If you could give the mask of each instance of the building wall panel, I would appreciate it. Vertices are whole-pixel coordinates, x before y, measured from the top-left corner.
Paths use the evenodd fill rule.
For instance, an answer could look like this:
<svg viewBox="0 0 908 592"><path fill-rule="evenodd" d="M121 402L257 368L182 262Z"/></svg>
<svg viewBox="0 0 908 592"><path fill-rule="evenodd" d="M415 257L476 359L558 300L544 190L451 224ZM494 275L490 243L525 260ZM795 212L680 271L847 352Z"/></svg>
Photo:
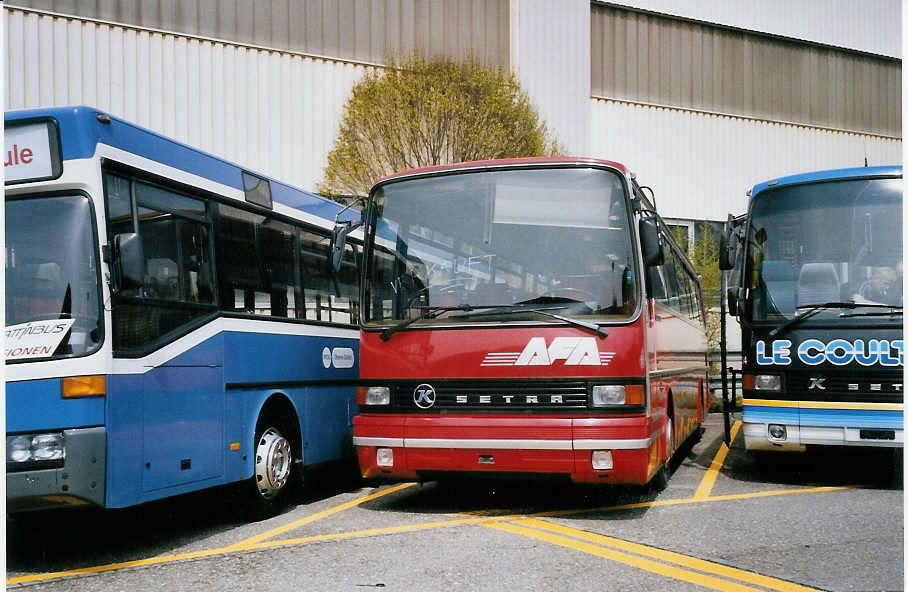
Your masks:
<svg viewBox="0 0 908 592"><path fill-rule="evenodd" d="M780 176L808 171L864 165L865 156L870 165L899 164L902 159L902 142L896 139L734 117L609 100L593 99L591 123L592 156L622 162L636 173L640 182L653 188L659 212L669 218L723 220L727 213L742 214L746 207L745 191L756 183Z"/></svg>
<svg viewBox="0 0 908 592"><path fill-rule="evenodd" d="M771 121L800 123L901 137L901 63L896 59L792 41L670 18L609 5L593 4L591 16L591 92L593 96L763 118Z"/></svg>
<svg viewBox="0 0 908 592"><path fill-rule="evenodd" d="M185 34L347 60L383 64L390 54L410 54L417 50L422 56L441 56L462 59L472 54L483 63L508 68L509 0L127 0L11 0L10 5Z"/></svg>
<svg viewBox="0 0 908 592"><path fill-rule="evenodd" d="M172 35L8 9L1 10L6 30L7 74L3 109L14 109L81 104L92 106L289 183L312 190L320 178L341 121L343 106L353 86L370 69L364 66Z"/></svg>
<svg viewBox="0 0 908 592"><path fill-rule="evenodd" d="M608 3L745 29L898 58L902 57L901 16L902 2L898 0L877 0L856 2L852 0L759 0L696 0L621 0Z"/></svg>
<svg viewBox="0 0 908 592"><path fill-rule="evenodd" d="M543 0L514 0L512 7L512 67L524 91L529 95L534 106L560 144L568 153L584 155L589 151L589 106L590 86L589 79L590 39L589 6L587 0L570 0L554 3Z"/></svg>

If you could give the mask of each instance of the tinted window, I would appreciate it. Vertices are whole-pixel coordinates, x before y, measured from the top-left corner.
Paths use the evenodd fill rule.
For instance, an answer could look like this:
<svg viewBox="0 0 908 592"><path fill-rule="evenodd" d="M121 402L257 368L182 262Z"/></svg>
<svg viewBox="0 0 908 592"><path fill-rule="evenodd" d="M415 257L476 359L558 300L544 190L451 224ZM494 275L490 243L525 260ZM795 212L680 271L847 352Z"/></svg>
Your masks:
<svg viewBox="0 0 908 592"><path fill-rule="evenodd" d="M145 273L141 287L119 290L114 299L113 315L114 327L114 348L120 352L147 349L152 343L164 340L166 335L176 336L195 320L213 313L214 289L210 237L211 227L205 215L206 207L204 202L167 189L122 176L107 175L105 182L107 194L109 233L111 237L137 229L145 258ZM135 194L135 208L129 203Z"/></svg>

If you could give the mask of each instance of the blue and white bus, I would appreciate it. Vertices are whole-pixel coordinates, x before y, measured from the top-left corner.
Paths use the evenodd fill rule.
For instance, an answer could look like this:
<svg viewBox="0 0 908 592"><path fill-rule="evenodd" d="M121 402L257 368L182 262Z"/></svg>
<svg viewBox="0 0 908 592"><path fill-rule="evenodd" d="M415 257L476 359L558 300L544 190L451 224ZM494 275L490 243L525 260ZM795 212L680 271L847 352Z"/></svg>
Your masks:
<svg viewBox="0 0 908 592"><path fill-rule="evenodd" d="M286 185L89 107L66 107L5 113L6 413L7 508L9 512L73 505L119 508L223 484L242 482L256 514L277 510L291 486L301 482L304 467L352 458L351 425L357 410L355 392L359 369L357 241L344 252L340 273L328 270L327 247L335 219L354 219L358 214L326 199Z"/></svg>
<svg viewBox="0 0 908 592"><path fill-rule="evenodd" d="M757 185L751 190L748 214L729 225L719 267L735 270L728 293L731 313L737 315L742 326L743 374L743 433L748 451L804 451L811 447L850 446L902 449L904 445L903 419L904 399L902 167L890 166L819 171L775 179Z"/></svg>

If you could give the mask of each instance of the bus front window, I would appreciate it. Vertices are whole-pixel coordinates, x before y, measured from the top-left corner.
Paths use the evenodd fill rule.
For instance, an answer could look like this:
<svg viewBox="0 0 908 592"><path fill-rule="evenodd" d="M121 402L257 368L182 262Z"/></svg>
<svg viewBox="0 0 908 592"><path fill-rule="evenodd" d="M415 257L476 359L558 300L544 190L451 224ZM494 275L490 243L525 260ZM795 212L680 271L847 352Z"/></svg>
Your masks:
<svg viewBox="0 0 908 592"><path fill-rule="evenodd" d="M455 307L446 314L433 315L419 324L539 320L539 315L514 313L522 306L573 316L610 320L628 319L634 312L639 299L625 188L618 174L607 170L579 168L540 168L458 173L389 183L378 189L373 198L372 248L367 267L366 323L374 326L423 316L424 311ZM461 314L472 309L486 309L486 313Z"/></svg>
<svg viewBox="0 0 908 592"><path fill-rule="evenodd" d="M757 195L752 206L749 239L750 288L753 294L753 320L766 320L791 317L800 309L830 302L902 306L902 248L901 179L863 179L857 180L824 182L782 187ZM821 314L838 315L842 310L832 310Z"/></svg>
<svg viewBox="0 0 908 592"><path fill-rule="evenodd" d="M85 355L92 352L100 345L103 335L96 239L89 199L80 195L55 195L51 196L6 199L5 205L6 323L7 335L5 356L8 363L22 360Z"/></svg>

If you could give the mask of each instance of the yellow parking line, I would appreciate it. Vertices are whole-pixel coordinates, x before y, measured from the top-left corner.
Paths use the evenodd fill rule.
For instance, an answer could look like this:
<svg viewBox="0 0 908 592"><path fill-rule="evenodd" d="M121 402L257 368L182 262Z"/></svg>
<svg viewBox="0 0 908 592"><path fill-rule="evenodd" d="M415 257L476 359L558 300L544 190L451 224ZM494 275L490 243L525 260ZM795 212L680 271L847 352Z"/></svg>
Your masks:
<svg viewBox="0 0 908 592"><path fill-rule="evenodd" d="M128 568L160 564L183 560L205 557L244 550L248 545L253 545L261 540L317 520L363 503L415 485L415 483L404 483L364 496L317 513L288 525L270 530L262 534L244 540L229 546L201 551L169 555L145 559L66 571L8 578L5 584L9 585L41 581L76 575L86 575Z"/></svg>
<svg viewBox="0 0 908 592"><path fill-rule="evenodd" d="M72 576L94 574L134 567L151 566L179 561L274 547L297 545L312 542L344 539L462 525L495 523L532 517L551 517L661 506L729 501L752 498L809 493L822 493L850 489L857 486L840 486L782 490L715 496L702 500L687 498L675 500L663 500L594 508L585 508L525 514L486 516L355 531L272 541L245 539L242 545L237 544L207 550L162 556L113 564L56 572L14 577L6 580L7 585L47 581ZM383 490L314 515L309 518L322 517L352 506L399 490L413 483ZM290 530L289 525L269 532L269 536ZM313 522L311 519L304 519L293 524Z"/></svg>
<svg viewBox="0 0 908 592"><path fill-rule="evenodd" d="M708 498L715 483L718 476L719 471L723 465L729 450L728 446L722 442L709 468L700 483L692 499L701 500ZM731 430L730 437L730 442L733 442L741 425L741 421L737 420L734 424Z"/></svg>
<svg viewBox="0 0 908 592"><path fill-rule="evenodd" d="M561 510L528 514L527 517L551 517L577 515L586 513L607 512L663 506L698 504L784 495L818 493L822 493L857 488L856 484L846 486L830 486L796 489L774 490L741 494L730 494L718 496L712 496L703 499L685 498L666 500L660 500L586 509Z"/></svg>
<svg viewBox="0 0 908 592"><path fill-rule="evenodd" d="M816 592L813 588L806 587L795 583L756 573L653 547L551 523L535 519L515 521L515 524L522 525L584 540L596 544L603 545L679 565L700 571L783 592Z"/></svg>
<svg viewBox="0 0 908 592"><path fill-rule="evenodd" d="M404 483L380 490L370 495L349 501L285 525L264 532L236 543L226 548L229 550L240 550L280 534L294 529L361 504L416 485L416 483Z"/></svg>
<svg viewBox="0 0 908 592"><path fill-rule="evenodd" d="M663 576L724 592L761 592L759 589L693 571L672 566L645 558L570 538L509 523L493 523L486 526L499 530L532 538L553 544L587 553L625 564L635 568L651 572Z"/></svg>

